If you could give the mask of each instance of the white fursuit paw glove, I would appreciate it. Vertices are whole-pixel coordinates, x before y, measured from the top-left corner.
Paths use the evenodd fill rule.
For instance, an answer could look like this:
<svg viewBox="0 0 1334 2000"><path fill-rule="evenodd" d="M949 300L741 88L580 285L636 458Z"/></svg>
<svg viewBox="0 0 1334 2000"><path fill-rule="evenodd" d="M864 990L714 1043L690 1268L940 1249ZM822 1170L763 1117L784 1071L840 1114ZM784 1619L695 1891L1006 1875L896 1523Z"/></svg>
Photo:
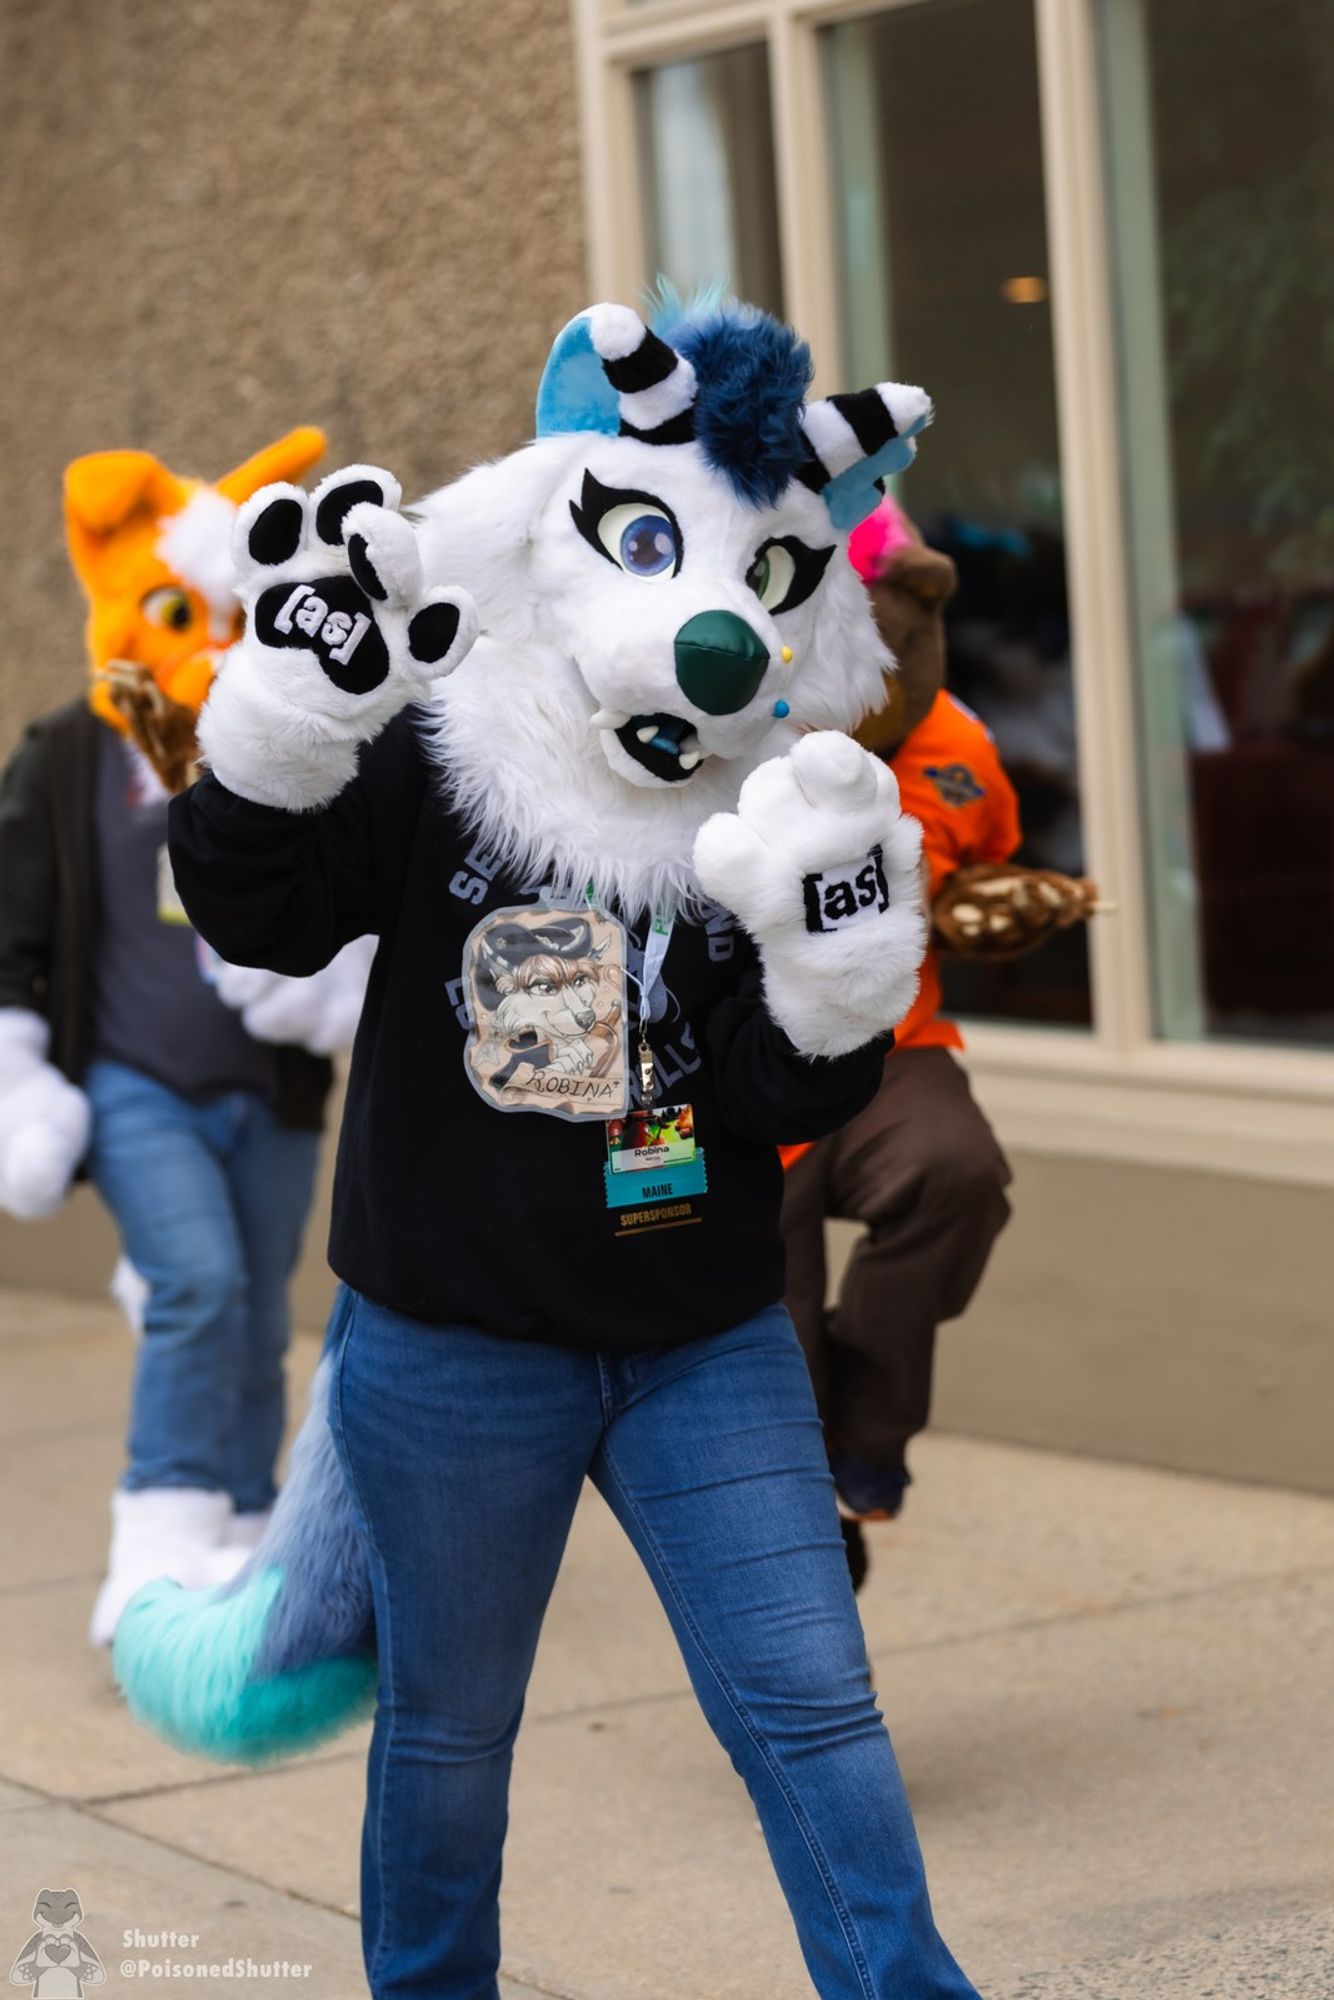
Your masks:
<svg viewBox="0 0 1334 2000"><path fill-rule="evenodd" d="M743 784L735 814L715 814L701 827L694 850L695 871L705 893L735 913L760 948L768 1010L800 1050L811 1058L849 1054L901 1020L914 1000L927 934L920 870L921 828L900 813L897 781L886 765L844 735L830 731L804 736L786 756L762 764Z"/></svg>
<svg viewBox="0 0 1334 2000"><path fill-rule="evenodd" d="M200 719L198 738L204 759L226 788L252 801L292 811L319 809L339 793L356 772L357 751L406 705L425 698L432 682L450 673L469 651L477 632L476 606L462 589L426 589L414 530L398 512L400 489L391 474L359 465L329 476L310 494L285 483L264 488L239 511L232 551L248 620L243 638L225 657Z"/></svg>
<svg viewBox="0 0 1334 2000"><path fill-rule="evenodd" d="M348 943L322 971L308 977L294 977L253 968L237 967L218 960L208 974L222 1002L240 1013L245 1029L256 1040L272 1044L301 1045L314 1054L330 1056L350 1050L359 1020L377 940L370 935Z"/></svg>
<svg viewBox="0 0 1334 2000"><path fill-rule="evenodd" d="M22 1008L0 1008L0 1207L19 1219L34 1220L54 1213L65 1200L74 1173L88 1147L92 1119L87 1098L46 1060L50 1027L38 1014Z"/></svg>

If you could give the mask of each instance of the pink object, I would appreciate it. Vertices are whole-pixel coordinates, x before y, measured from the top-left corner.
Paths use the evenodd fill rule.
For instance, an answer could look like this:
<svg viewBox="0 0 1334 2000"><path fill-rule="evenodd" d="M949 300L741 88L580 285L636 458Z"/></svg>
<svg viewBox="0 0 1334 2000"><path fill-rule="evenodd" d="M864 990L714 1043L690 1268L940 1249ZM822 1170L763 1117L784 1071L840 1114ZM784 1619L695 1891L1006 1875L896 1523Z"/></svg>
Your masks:
<svg viewBox="0 0 1334 2000"><path fill-rule="evenodd" d="M904 547L912 544L915 539L905 516L893 498L887 496L873 512L852 531L848 546L849 559L863 582L868 585L882 575L890 559Z"/></svg>

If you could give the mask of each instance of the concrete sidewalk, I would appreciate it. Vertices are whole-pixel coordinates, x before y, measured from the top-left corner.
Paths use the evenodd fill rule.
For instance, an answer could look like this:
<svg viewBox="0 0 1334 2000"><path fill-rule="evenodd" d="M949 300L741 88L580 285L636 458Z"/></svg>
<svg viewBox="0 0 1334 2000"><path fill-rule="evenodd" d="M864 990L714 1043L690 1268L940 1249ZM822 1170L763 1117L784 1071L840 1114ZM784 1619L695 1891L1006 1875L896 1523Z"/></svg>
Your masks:
<svg viewBox="0 0 1334 2000"><path fill-rule="evenodd" d="M879 1688L914 1802L943 1930L988 2000L1328 2000L1334 1993L1334 1502L940 1437L921 1443L917 1486L903 1523L877 1531L864 1615ZM77 1888L111 1994L213 1992L247 1999L293 1989L336 2000L364 1994L355 1914L363 1732L302 1763L248 1776L189 1763L132 1728L84 1636L116 1473L132 1343L116 1313L83 1302L0 1293L0 1507L6 1635L0 1686L0 1978L29 1935L32 1899L41 1888ZM603 1506L588 1495L551 1609L519 1749L505 1895L508 2000L807 2000L810 1991L745 1793L699 1718L658 1603ZM311 1966L306 1976L201 1978L163 1964L233 1959ZM294 1371L303 1397L316 1347L299 1340ZM136 1944L132 1932L194 1936L197 1944Z"/></svg>

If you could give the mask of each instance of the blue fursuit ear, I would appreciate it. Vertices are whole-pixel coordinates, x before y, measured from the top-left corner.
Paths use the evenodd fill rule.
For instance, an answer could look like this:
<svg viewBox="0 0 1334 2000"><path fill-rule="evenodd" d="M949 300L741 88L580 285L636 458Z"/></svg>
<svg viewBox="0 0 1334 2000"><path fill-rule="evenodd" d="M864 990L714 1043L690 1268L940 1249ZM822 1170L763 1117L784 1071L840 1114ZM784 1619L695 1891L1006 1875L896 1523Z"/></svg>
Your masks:
<svg viewBox="0 0 1334 2000"><path fill-rule="evenodd" d="M883 479L907 469L916 455L916 439L930 420L929 410L899 436L891 440L873 456L860 461L829 481L823 490L823 497L833 525L842 532L849 532L870 516L884 497Z"/></svg>
<svg viewBox="0 0 1334 2000"><path fill-rule="evenodd" d="M587 311L571 319L554 341L538 390L535 433L538 438L567 433L591 432L615 435L621 429L618 397L592 344Z"/></svg>
<svg viewBox="0 0 1334 2000"><path fill-rule="evenodd" d="M804 484L823 496L832 524L841 531L850 531L873 513L883 495L883 479L909 465L917 452L916 439L932 419L932 402L923 388L887 380L865 389L818 398L805 407L801 420L808 457L798 474Z"/></svg>
<svg viewBox="0 0 1334 2000"><path fill-rule="evenodd" d="M363 1544L329 1427L329 1391L344 1314L336 1310L328 1344L315 1378L309 1413L293 1449L289 1476L262 1542L238 1577L219 1589L189 1591L163 1579L135 1595L120 1620L113 1651L114 1673L135 1719L181 1750L225 1761L253 1764L314 1747L372 1712L377 1674L371 1593Z"/></svg>

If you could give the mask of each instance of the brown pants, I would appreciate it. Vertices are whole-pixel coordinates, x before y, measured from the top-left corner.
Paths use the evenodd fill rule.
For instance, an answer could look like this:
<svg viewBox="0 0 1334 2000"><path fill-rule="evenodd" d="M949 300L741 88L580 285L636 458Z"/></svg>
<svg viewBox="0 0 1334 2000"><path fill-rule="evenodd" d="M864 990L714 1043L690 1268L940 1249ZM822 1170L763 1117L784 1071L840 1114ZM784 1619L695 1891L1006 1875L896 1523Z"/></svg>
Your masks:
<svg viewBox="0 0 1334 2000"><path fill-rule="evenodd" d="M787 1174L783 1216L787 1253L787 1300L810 1366L830 1450L853 1457L880 1472L902 1469L907 1441L928 1423L936 1327L964 1311L982 1275L993 1243L1008 1219L1010 1169L990 1127L974 1101L963 1069L946 1048L897 1050L886 1062L883 1083L873 1103L848 1125L803 1156ZM826 1312L825 1218L863 1222L868 1232L851 1254L836 1307Z"/></svg>

